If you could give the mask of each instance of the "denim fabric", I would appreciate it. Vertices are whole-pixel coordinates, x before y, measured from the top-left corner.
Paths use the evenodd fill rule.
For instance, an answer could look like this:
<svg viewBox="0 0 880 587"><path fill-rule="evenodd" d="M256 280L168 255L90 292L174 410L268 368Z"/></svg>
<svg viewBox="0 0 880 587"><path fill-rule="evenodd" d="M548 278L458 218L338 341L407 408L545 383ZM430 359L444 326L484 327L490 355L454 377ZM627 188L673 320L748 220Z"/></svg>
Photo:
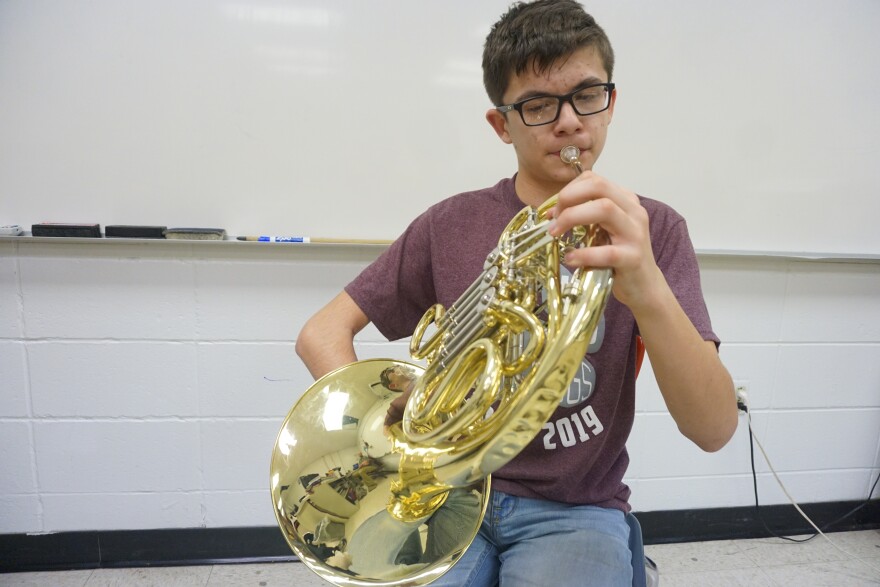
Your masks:
<svg viewBox="0 0 880 587"><path fill-rule="evenodd" d="M493 490L484 521L477 537L453 569L437 580L431 587L491 587L500 583L501 587L545 587L549 585L564 587L597 587L632 586L632 568L628 526L623 511L593 506L582 506L518 497Z"/></svg>

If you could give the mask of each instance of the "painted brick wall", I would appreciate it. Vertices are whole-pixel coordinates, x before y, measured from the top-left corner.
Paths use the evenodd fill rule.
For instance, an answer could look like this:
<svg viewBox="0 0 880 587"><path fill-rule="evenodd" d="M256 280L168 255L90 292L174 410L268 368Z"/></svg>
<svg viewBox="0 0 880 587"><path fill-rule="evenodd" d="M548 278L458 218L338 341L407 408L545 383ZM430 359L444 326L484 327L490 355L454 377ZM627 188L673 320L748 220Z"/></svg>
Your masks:
<svg viewBox="0 0 880 587"><path fill-rule="evenodd" d="M128 243L60 244L1 241L0 256L0 533L109 529L274 525L268 490L268 459L281 420L311 380L294 353L294 338L305 320L380 252L378 248L268 246L236 243ZM722 356L737 381L748 387L755 428L785 484L799 502L863 499L880 463L880 264L832 263L756 258L702 257L704 289L716 330L723 339ZM719 453L703 454L680 435L667 413L647 363L640 379L636 424L630 441L633 506L640 511L748 505L753 501L745 419L733 441ZM359 356L407 358L406 343L387 343L371 326L357 338ZM760 454L757 458L762 504L786 502Z"/></svg>
<svg viewBox="0 0 880 587"><path fill-rule="evenodd" d="M715 329L722 339L721 356L737 383L747 387L754 429L784 484L798 503L864 499L880 465L880 291L880 265L776 259L701 257L703 287ZM636 424L629 445L632 462L628 477L633 487L633 506L640 511L749 505L754 503L746 419L742 415L735 438L718 453L704 454L680 435L665 408L650 369L644 370L639 382ZM759 496L762 504L789 503L755 446Z"/></svg>

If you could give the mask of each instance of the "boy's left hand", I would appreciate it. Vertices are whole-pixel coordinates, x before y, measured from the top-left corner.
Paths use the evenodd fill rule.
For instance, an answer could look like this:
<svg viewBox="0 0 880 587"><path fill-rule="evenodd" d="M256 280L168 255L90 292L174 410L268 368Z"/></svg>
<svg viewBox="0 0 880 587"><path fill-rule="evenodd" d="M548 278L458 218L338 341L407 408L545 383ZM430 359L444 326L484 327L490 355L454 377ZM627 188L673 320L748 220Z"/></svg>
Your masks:
<svg viewBox="0 0 880 587"><path fill-rule="evenodd" d="M579 248L570 252L565 259L566 264L585 267L612 268L615 273L613 291L616 298L634 311L652 300L657 289L666 286L665 280L655 261L650 239L648 214L635 194L590 171L585 171L559 192L557 205L551 213L555 220L549 231L552 236L559 236L575 226L597 224L606 231L611 244Z"/></svg>

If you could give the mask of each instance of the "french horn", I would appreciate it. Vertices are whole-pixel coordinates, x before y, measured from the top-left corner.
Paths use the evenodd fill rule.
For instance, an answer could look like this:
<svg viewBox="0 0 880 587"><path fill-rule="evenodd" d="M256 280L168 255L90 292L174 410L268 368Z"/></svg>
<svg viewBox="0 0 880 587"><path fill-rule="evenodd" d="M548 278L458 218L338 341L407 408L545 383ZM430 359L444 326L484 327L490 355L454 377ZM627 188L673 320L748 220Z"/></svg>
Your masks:
<svg viewBox="0 0 880 587"><path fill-rule="evenodd" d="M577 268L566 281L561 261L568 249L606 243L607 235L597 226L578 227L555 239L548 232L548 213L558 202L555 195L538 208L526 207L510 221L484 264L484 271L450 308L435 305L426 312L412 335L410 349L413 359L425 365L389 359L360 360L325 375L307 389L285 418L273 448L270 470L271 499L276 518L289 547L314 573L339 586L393 586L426 585L448 571L464 553L478 532L488 501L490 474L511 460L533 439L553 413L577 371L604 310L613 283L611 269ZM401 422L385 426L389 406L405 390L410 392ZM581 172L578 147L570 146L561 151L562 160Z"/></svg>

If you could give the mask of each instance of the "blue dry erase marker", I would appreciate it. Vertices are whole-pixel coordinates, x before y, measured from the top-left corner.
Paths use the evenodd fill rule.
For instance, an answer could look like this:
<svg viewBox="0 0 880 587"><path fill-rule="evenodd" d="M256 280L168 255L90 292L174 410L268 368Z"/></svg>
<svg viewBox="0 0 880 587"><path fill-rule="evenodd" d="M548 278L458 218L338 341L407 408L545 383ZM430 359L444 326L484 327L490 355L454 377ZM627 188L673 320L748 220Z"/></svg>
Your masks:
<svg viewBox="0 0 880 587"><path fill-rule="evenodd" d="M240 236L236 239L243 241L265 242L276 243L308 243L312 240L308 237L280 236Z"/></svg>

